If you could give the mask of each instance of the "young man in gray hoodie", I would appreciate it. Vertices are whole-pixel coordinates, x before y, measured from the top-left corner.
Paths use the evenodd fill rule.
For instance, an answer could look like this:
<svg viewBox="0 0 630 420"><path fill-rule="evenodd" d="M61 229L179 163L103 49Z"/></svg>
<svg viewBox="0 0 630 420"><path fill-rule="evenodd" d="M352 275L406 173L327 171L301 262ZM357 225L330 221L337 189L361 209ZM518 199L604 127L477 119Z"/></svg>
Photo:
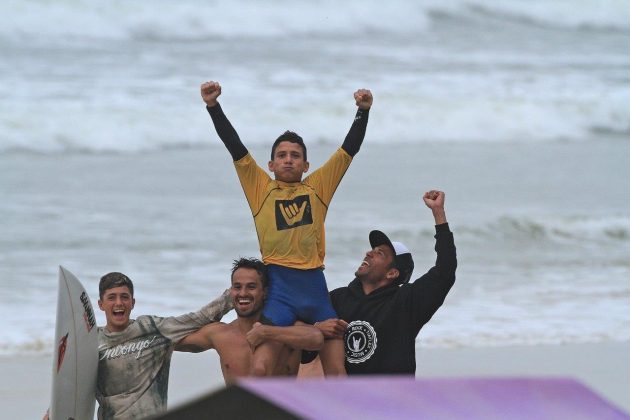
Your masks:
<svg viewBox="0 0 630 420"><path fill-rule="evenodd" d="M99 404L98 419L133 419L149 417L166 411L170 362L175 345L187 335L210 323L219 321L232 307L228 291L196 312L174 317L165 317L142 315L135 319L129 319L135 304L133 282L123 273L112 272L102 277L99 284L99 295L98 306L106 315L106 325L98 329L99 359L96 398Z"/></svg>

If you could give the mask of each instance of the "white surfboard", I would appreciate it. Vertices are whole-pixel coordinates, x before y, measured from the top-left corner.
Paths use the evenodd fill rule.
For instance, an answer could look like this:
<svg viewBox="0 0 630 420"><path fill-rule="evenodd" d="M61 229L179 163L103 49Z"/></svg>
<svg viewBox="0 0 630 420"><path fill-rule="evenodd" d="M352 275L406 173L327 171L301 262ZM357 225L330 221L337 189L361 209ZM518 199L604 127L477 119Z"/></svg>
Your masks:
<svg viewBox="0 0 630 420"><path fill-rule="evenodd" d="M94 418L96 381L98 364L98 333L93 308L88 295L80 282L74 275L60 266L59 277L59 283L52 377L52 395L49 416L50 420L90 420Z"/></svg>

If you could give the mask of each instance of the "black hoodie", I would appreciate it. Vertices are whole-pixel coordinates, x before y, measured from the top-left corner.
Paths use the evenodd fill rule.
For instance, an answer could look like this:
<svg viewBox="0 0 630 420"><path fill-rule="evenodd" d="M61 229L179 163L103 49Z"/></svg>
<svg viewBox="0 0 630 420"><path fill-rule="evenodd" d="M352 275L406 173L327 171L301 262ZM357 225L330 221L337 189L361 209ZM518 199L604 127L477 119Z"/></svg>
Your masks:
<svg viewBox="0 0 630 420"><path fill-rule="evenodd" d="M436 265L414 282L400 286L393 284L379 288L368 295L364 294L360 281L355 278L348 286L333 290L330 294L333 305L339 317L350 324L344 338L346 354L346 369L348 374L415 374L416 367L415 354L415 339L423 325L424 326L443 303L446 296L454 283L457 263L453 235L447 223L436 226L436 242L435 249L437 253Z"/></svg>

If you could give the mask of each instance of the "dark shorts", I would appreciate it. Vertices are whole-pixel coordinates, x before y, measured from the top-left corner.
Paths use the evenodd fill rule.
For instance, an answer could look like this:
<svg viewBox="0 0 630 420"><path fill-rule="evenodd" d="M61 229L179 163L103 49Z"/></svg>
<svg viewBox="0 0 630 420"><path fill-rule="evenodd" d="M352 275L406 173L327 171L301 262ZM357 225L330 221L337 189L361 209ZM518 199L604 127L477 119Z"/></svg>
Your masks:
<svg viewBox="0 0 630 420"><path fill-rule="evenodd" d="M338 317L332 306L322 269L301 270L275 265L267 265L269 284L267 300L263 309L263 322L279 326L289 326L294 324L298 319L304 322L312 323Z"/></svg>

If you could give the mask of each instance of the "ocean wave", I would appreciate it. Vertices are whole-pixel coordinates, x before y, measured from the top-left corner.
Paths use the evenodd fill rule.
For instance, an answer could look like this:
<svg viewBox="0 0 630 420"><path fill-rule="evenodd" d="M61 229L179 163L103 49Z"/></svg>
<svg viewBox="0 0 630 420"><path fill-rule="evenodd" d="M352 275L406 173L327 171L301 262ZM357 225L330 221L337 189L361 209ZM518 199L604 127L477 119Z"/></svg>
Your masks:
<svg viewBox="0 0 630 420"><path fill-rule="evenodd" d="M609 0L596 2L585 0L562 0L525 2L516 0L499 2L488 0L473 0L465 2L463 6L467 14L478 15L500 21L551 28L579 30L599 30L630 31L630 5L625 0Z"/></svg>
<svg viewBox="0 0 630 420"><path fill-rule="evenodd" d="M485 17L498 20L573 29L610 29L630 31L630 7L625 0L589 1L556 0L550 1L541 0L525 2L517 0L499 2L488 0L452 0L448 2L433 0L419 4L402 0L391 1L386 4L376 0L348 1L341 3L330 0L293 2L286 0L274 0L263 3L252 0L229 1L225 0L201 1L196 0L139 2L113 0L105 3L86 0L27 0L2 2L0 9L0 39L40 38L44 43L59 39L91 42L98 39L121 40L137 39L167 41L249 37L254 38L268 37L309 36L314 34L361 35L372 33L417 33L430 27L432 16L446 14L467 18Z"/></svg>
<svg viewBox="0 0 630 420"><path fill-rule="evenodd" d="M52 39L69 39L144 40L169 41L242 38L276 38L290 36L308 36L314 34L334 34L359 35L375 31L407 30L414 31L427 20L422 8L400 0L388 6L376 0L351 1L340 4L332 0L303 1L299 3L286 0L274 0L263 3L252 0L229 1L225 0L200 1L196 0L184 0L177 2L160 0L149 3L115 0L105 3L97 3L86 0L68 0L60 2L43 0L33 0L21 2L4 2L0 10L0 36L9 39L31 38Z"/></svg>
<svg viewBox="0 0 630 420"><path fill-rule="evenodd" d="M598 243L609 243L613 244L630 243L630 216L611 216L603 217L576 215L562 216L546 216L538 218L530 216L519 216L507 215L500 217L493 221L481 226L472 226L462 225L458 226L458 234L473 238L501 238L509 240L524 242L543 242L582 243L592 245Z"/></svg>
<svg viewBox="0 0 630 420"><path fill-rule="evenodd" d="M508 39L493 35L497 42L484 41L493 30L483 19L508 20L522 15L537 23L539 15L562 26L589 25L615 26L617 20L630 22L630 14L620 2L573 5L564 0L525 2L514 0L499 3L479 0L411 2L396 0L386 5L373 0L338 3L328 0L295 3L283 0L260 4L252 0L229 1L133 2L119 0L103 3L80 0L49 1L29 0L0 3L0 50L6 47L8 60L0 66L0 73L5 77L0 94L0 153L124 153L199 148L219 143L197 92L206 72L222 81L224 109L246 144L266 144L288 128L297 131L310 141L338 144L347 131L353 112L350 92L366 82L375 94L375 110L371 113L367 139L374 143L588 141L604 138L630 140L630 80L626 77L630 59L620 47L628 37L606 34L593 43L589 34L564 34L551 42L538 33L536 48L517 48L510 41L524 38L519 28L506 31ZM476 20L474 31L440 30L439 15ZM585 48L581 51L567 47L574 44ZM348 96L336 98L342 88ZM213 42L179 42L206 39Z"/></svg>
<svg viewBox="0 0 630 420"><path fill-rule="evenodd" d="M565 102L548 98L459 98L426 97L421 101L395 96L382 99L383 106L371 113L368 140L374 143L472 142L522 142L587 141L610 137L625 140L630 139L630 109L624 93L618 92L599 99ZM49 153L133 153L164 150L202 148L220 143L202 106L172 106L167 109L151 109L140 103L132 103L113 112L106 109L83 108L77 105L67 106L50 102L51 110L38 118L38 124L32 124L33 114L26 104L15 103L14 108L0 117L0 153L24 152ZM290 112L287 104L258 109L255 118L248 113L253 107L238 108L233 105L224 108L246 144L266 144L290 127L310 141L336 143L346 134L353 111L349 106L347 112L331 115L327 110L324 98L313 97L312 102L302 105L296 104ZM247 97L232 97L230 103L248 103ZM286 102L291 92L277 92Z"/></svg>
<svg viewBox="0 0 630 420"><path fill-rule="evenodd" d="M53 344L52 339L32 339L34 340L17 343L0 343L0 357L4 356L23 355L48 355L53 354L54 347Z"/></svg>
<svg viewBox="0 0 630 420"><path fill-rule="evenodd" d="M582 334L566 332L554 330L546 334L521 334L514 332L495 332L479 333L467 336L437 336L423 337L422 331L416 342L416 349L429 348L455 349L458 348L475 348L519 346L553 345L576 344L592 344L614 342L626 342L630 341L630 334L623 333L595 332L588 334Z"/></svg>

